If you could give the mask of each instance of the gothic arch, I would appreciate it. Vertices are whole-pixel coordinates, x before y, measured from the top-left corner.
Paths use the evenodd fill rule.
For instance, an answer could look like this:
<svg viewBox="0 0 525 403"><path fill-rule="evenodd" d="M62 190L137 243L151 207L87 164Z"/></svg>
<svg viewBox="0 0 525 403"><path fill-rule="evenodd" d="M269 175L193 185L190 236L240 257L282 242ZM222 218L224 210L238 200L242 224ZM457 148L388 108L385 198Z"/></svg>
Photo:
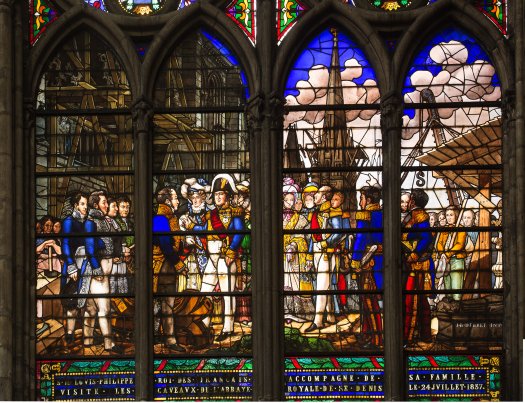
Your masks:
<svg viewBox="0 0 525 403"><path fill-rule="evenodd" d="M214 6L205 3L199 7L189 8L179 13L159 31L151 45L142 67L142 74L146 79L140 92L148 99L153 99L154 86L161 66L177 44L189 33L200 28L206 28L213 34L218 36L228 48L239 60L241 66L246 74L251 95L256 93L259 85L257 64L252 61L259 60L253 47L231 20L223 13Z"/></svg>
<svg viewBox="0 0 525 403"><path fill-rule="evenodd" d="M331 24L338 26L343 31L349 35L364 52L377 77L378 85L381 94L387 94L392 86L389 76L391 59L376 31L372 27L369 22L360 15L361 10L348 7L348 5L330 1L326 1L319 4L305 14L283 41L277 52L273 78L273 88L282 93L290 68L298 55L304 47L322 28L326 28Z"/></svg>
<svg viewBox="0 0 525 403"><path fill-rule="evenodd" d="M449 26L457 27L472 35L487 53L495 66L502 83L503 90L512 88L514 80L513 63L509 48L500 31L472 5L460 1L442 0L432 6L427 8L421 13L403 36L395 52L392 64L394 71L395 82L393 84L396 92L401 93L404 80L414 58L421 47L444 27Z"/></svg>
<svg viewBox="0 0 525 403"><path fill-rule="evenodd" d="M31 99L36 93L39 83L50 55L59 50L62 45L74 32L84 29L93 31L102 37L117 56L122 64L128 80L133 97L135 98L141 85L140 62L128 35L121 30L113 21L95 9L79 6L73 8L62 15L48 30L45 35L35 45L29 57L29 69L30 73L27 85Z"/></svg>

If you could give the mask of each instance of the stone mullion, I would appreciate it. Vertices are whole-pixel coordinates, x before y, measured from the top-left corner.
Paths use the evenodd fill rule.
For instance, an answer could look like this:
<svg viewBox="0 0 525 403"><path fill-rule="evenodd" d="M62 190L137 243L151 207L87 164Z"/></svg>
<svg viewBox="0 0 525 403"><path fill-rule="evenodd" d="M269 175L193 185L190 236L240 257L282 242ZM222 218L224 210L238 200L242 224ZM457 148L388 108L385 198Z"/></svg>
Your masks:
<svg viewBox="0 0 525 403"><path fill-rule="evenodd" d="M400 165L401 147L402 105L401 100L393 95L384 97L381 103L381 124L383 151L383 215L384 237L383 251L384 255L384 295L383 299L384 325L384 374L385 400L396 401L405 400L404 392L405 374L404 368L403 339L402 282L400 237L401 233L400 214L401 174Z"/></svg>
<svg viewBox="0 0 525 403"><path fill-rule="evenodd" d="M505 348L504 360L504 367L501 398L505 400L518 400L515 395L518 388L520 378L516 376L509 376L516 368L516 361L520 358L516 355L517 332L519 324L513 319L516 309L516 303L519 296L512 284L518 284L518 255L508 251L520 250L517 246L518 230L519 226L516 220L506 219L510 216L517 217L516 207L519 199L516 194L513 195L510 189L517 189L517 175L512 175L516 170L517 165L515 148L516 144L515 97L514 91L507 91L503 97L502 110L502 128L503 134L502 155L504 180L503 197L503 256L503 288L510 292L505 292L504 307L504 323L503 340Z"/></svg>
<svg viewBox="0 0 525 403"><path fill-rule="evenodd" d="M511 139L512 148L508 147L509 153L515 163L509 168L509 172L505 173L504 178L514 178L515 183L504 184L505 194L513 192L513 197L510 205L503 199L504 233L503 237L504 257L504 287L511 292L505 304L506 319L505 328L511 326L514 330L514 338L508 341L511 345L511 356L506 358L506 371L503 375L505 380L503 387L512 392L502 397L507 400L523 401L523 359L522 342L525 337L525 253L523 246L525 242L525 200L523 196L525 192L525 98L525 62L524 58L525 46L525 7L522 0L511 3L515 35L515 96L512 114L505 113L513 122L509 127L510 131L504 134L504 148L506 144L505 140ZM514 275L509 285L506 278L507 266ZM514 222L516 231L512 232L510 225ZM507 154L503 153L503 157L507 162Z"/></svg>
<svg viewBox="0 0 525 403"><path fill-rule="evenodd" d="M0 363L0 400L12 400L13 374L13 244L12 238L13 228L13 178L13 160L12 156L13 136L13 85L13 28L12 24L13 16L13 0L0 0L0 131L1 135L0 148L0 169L2 173L0 181L0 222L2 223L0 241L0 300Z"/></svg>
<svg viewBox="0 0 525 403"><path fill-rule="evenodd" d="M34 195L36 186L35 173L35 125L36 121L35 98L25 98L23 108L23 138L15 146L16 156L21 152L25 155L21 162L24 166L22 170L15 163L17 181L20 176L19 169L22 173L23 185L19 188L22 193L21 198L25 199L22 204L23 214L23 228L21 228L23 245L34 245L35 241L36 199L32 197L28 199L24 195ZM36 340L34 332L36 325L36 282L35 259L34 254L22 254L21 261L24 267L23 294L19 297L25 301L30 297L31 304L24 303L22 318L25 322L22 329L23 335L23 351L24 363L14 363L21 367L20 370L25 370L28 382L23 391L24 400L26 395L28 400L36 400L36 384L34 375L36 364ZM14 397L19 398L16 389ZM17 226L21 225L17 217ZM18 375L15 371L15 380ZM23 143L23 147L18 146Z"/></svg>
<svg viewBox="0 0 525 403"><path fill-rule="evenodd" d="M32 219L28 216L28 212L33 216L34 208L28 208L35 200L28 201L27 195L32 194L31 187L34 182L28 179L28 174L32 174L34 160L31 146L34 140L34 100L30 99L25 110L24 93L24 58L25 52L17 51L14 58L14 164L14 209L15 231L13 235L16 245L35 245L31 240L31 229L36 227L29 224ZM36 303L27 304L26 300L34 301L35 296L34 263L32 254L18 253L14 250L14 273L21 273L20 281L15 281L13 287L15 294L13 315L15 323L13 330L15 335L14 344L13 379L13 397L22 400L34 400L34 375L35 362L34 357L35 343L31 336L35 328L36 310ZM24 35L27 18L25 3L16 3L13 10L14 18L14 25L13 32L15 49L24 49L25 44Z"/></svg>
<svg viewBox="0 0 525 403"><path fill-rule="evenodd" d="M152 218L151 207L152 181L152 161L151 147L153 110L150 103L141 99L132 106L132 114L134 130L134 163L135 169L134 182L135 254L136 267L135 274L135 288L134 292L135 302L135 330L134 334L135 350L135 394L136 400L145 401L153 401L153 305L151 265L152 259L151 226Z"/></svg>
<svg viewBox="0 0 525 403"><path fill-rule="evenodd" d="M280 149L283 145L278 141L281 130L274 123L274 114L263 114L268 105L259 94L248 106L248 118L250 139L252 196L253 211L252 218L252 263L254 268L252 283L253 293L252 302L254 315L253 322L254 388L254 400L267 400L274 401L283 399L284 347L282 323L281 266L281 238L280 203L278 190L282 187Z"/></svg>
<svg viewBox="0 0 525 403"><path fill-rule="evenodd" d="M265 400L276 401L283 399L284 345L282 323L282 301L281 291L282 285L281 260L282 226L279 191L282 187L281 168L281 152L282 114L280 98L272 95L272 85L273 63L276 46L275 13L275 2L271 0L258 0L257 9L257 51L260 62L259 92L250 101L247 108L247 115L250 139L250 154L253 213L252 217L253 283L253 312L254 400Z"/></svg>

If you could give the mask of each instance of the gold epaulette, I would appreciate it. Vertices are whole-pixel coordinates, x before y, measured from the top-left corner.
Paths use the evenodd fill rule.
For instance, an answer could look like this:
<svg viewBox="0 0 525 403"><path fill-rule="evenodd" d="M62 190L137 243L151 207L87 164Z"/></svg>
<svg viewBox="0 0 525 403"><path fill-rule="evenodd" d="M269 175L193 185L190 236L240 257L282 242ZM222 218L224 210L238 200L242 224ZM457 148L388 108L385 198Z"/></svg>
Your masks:
<svg viewBox="0 0 525 403"><path fill-rule="evenodd" d="M371 212L369 211L360 211L356 212L356 220L366 221L370 221L371 219Z"/></svg>
<svg viewBox="0 0 525 403"><path fill-rule="evenodd" d="M355 260L351 260L351 268L355 269L359 269L361 265L360 261Z"/></svg>
<svg viewBox="0 0 525 403"><path fill-rule="evenodd" d="M232 207L231 212L232 210L232 216L236 217L240 217L244 216L244 209L241 207Z"/></svg>
<svg viewBox="0 0 525 403"><path fill-rule="evenodd" d="M429 220L429 215L423 210L412 211L412 216L415 222L418 223L424 222Z"/></svg>
<svg viewBox="0 0 525 403"><path fill-rule="evenodd" d="M330 211L330 217L335 217L342 216L342 210L339 208L331 208Z"/></svg>

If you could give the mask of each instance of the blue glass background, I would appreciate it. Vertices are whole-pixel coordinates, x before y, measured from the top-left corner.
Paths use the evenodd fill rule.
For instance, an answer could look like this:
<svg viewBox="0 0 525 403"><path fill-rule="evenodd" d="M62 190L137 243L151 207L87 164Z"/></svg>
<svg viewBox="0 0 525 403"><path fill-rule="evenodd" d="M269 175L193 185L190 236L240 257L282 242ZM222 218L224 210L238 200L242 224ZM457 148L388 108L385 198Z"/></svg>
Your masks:
<svg viewBox="0 0 525 403"><path fill-rule="evenodd" d="M316 65L323 65L329 68L331 63L331 58L333 46L333 36L329 29L327 29L313 39L301 53L295 62L289 75L285 86L284 96L291 95L296 96L300 93L296 88L299 81L304 80L308 80L310 69ZM352 40L344 33L338 31L339 47L339 55L341 71L345 70L345 62L353 58L357 60L363 68L363 72L361 76L352 81L358 85L362 85L366 80L371 79L375 80L374 72L364 54Z"/></svg>

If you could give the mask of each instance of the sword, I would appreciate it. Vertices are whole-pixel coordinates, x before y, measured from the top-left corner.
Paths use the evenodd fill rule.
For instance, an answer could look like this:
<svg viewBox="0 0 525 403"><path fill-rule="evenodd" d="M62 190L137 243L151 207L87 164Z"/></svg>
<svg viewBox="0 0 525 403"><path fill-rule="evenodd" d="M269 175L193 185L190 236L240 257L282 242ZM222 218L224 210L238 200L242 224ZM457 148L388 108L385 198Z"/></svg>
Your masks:
<svg viewBox="0 0 525 403"><path fill-rule="evenodd" d="M363 257L361 260L360 264L361 268L365 267L370 261L377 250L378 249L378 245L372 245L368 251Z"/></svg>

